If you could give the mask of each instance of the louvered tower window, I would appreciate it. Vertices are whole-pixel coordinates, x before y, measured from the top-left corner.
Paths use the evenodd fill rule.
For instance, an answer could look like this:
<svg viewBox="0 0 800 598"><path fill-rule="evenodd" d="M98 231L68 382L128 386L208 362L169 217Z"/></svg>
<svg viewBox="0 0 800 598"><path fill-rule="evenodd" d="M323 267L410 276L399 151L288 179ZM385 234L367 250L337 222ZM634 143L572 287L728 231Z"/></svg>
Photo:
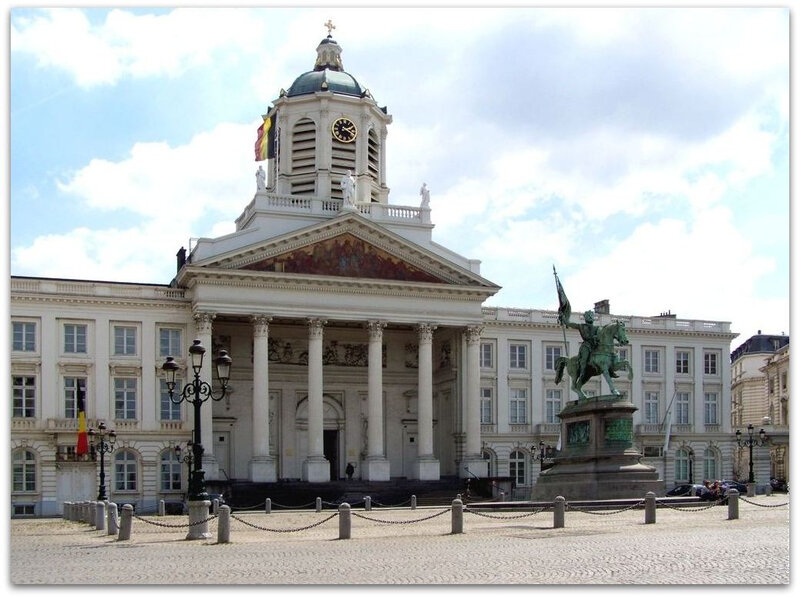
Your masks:
<svg viewBox="0 0 800 598"><path fill-rule="evenodd" d="M337 199L342 199L342 191L340 185L341 177L349 170L356 176L356 143L344 143L332 138L332 157L331 164L332 168L331 187L331 197Z"/></svg>
<svg viewBox="0 0 800 598"><path fill-rule="evenodd" d="M378 136L375 131L370 129L368 139L368 171L372 181L370 197L373 202L378 202L379 200L377 193L380 179L379 175L380 151Z"/></svg>
<svg viewBox="0 0 800 598"><path fill-rule="evenodd" d="M302 119L295 124L292 130L291 186L291 194L296 195L315 195L315 183L316 157L315 142L316 134L314 121L307 119Z"/></svg>

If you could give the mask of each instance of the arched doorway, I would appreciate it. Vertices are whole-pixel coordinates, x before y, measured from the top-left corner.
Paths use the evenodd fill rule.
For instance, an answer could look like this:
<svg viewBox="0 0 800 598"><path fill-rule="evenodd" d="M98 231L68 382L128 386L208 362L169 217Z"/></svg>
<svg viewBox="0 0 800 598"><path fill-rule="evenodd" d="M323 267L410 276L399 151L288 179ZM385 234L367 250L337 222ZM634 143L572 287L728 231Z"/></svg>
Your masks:
<svg viewBox="0 0 800 598"><path fill-rule="evenodd" d="M346 465L343 458L344 451L345 427L345 416L341 398L331 394L324 394L323 399L323 454L330 464L330 480L336 480L345 477L344 469ZM304 396L297 405L295 421L296 429L298 466L302 464L308 457L308 397Z"/></svg>

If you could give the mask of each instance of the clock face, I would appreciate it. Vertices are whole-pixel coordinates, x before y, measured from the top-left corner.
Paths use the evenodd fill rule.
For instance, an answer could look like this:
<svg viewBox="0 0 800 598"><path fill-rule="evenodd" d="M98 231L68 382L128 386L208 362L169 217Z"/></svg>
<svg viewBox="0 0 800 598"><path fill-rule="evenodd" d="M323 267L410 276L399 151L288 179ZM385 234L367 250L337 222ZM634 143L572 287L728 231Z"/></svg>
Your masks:
<svg viewBox="0 0 800 598"><path fill-rule="evenodd" d="M333 137L338 140L344 143L351 143L356 139L357 133L356 125L349 118L338 118L333 123L331 129Z"/></svg>

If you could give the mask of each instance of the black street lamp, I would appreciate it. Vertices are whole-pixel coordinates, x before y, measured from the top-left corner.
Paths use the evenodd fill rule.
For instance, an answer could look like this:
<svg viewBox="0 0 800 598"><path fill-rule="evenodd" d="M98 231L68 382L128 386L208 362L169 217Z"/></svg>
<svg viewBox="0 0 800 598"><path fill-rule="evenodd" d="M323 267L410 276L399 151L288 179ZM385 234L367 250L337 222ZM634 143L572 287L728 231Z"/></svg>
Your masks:
<svg viewBox="0 0 800 598"><path fill-rule="evenodd" d="M694 451L690 448L688 451L688 478L689 484L693 484L693 467Z"/></svg>
<svg viewBox="0 0 800 598"><path fill-rule="evenodd" d="M191 364L194 374L194 380L186 384L176 397L175 390L176 383L175 378L180 368L171 356L167 357L162 367L166 377L166 383L170 401L176 404L186 401L194 406L194 425L191 462L187 461L192 468L189 479L188 501L201 501L210 500L205 488L204 472L202 468L202 458L204 450L202 445L201 420L201 405L209 399L220 401L226 396L232 361L226 350L221 350L215 361L217 376L221 384L221 388L218 394L214 394L209 383L200 380L200 374L204 355L206 351L199 340L194 340L192 345L189 349Z"/></svg>
<svg viewBox="0 0 800 598"><path fill-rule="evenodd" d="M91 442L91 447L93 452L100 454L100 464L99 489L97 499L99 501L107 500L105 484L104 455L113 451L116 438L116 434L113 430L106 432L106 428L105 423L101 421L98 425L98 431L91 429L87 432Z"/></svg>
<svg viewBox="0 0 800 598"><path fill-rule="evenodd" d="M740 448L749 447L749 472L748 483L755 483L753 467L753 446L763 446L767 439L767 436L763 428L759 431L758 437L754 437L754 427L752 423L747 426L748 436L746 439L742 439L741 431L737 429L735 434L737 443Z"/></svg>
<svg viewBox="0 0 800 598"><path fill-rule="evenodd" d="M548 453L550 447L545 445L544 441L540 441L538 445L538 458L540 462L540 471L544 471L544 460ZM532 444L531 449L531 453L532 455L536 454L536 446ZM534 457L535 460L537 457Z"/></svg>

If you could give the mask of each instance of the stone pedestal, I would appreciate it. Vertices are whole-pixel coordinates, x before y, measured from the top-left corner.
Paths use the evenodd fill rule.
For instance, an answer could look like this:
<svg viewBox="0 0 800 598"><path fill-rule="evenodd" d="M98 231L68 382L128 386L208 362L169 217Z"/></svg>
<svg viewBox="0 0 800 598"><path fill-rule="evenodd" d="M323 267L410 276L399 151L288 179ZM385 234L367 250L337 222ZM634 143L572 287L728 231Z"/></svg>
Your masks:
<svg viewBox="0 0 800 598"><path fill-rule="evenodd" d="M415 461L413 471L414 479L421 480L440 480L440 465L438 459L421 457Z"/></svg>
<svg viewBox="0 0 800 598"><path fill-rule="evenodd" d="M570 403L560 412L562 449L554 460L554 465L540 474L532 493L532 500L551 500L560 495L569 500L595 500L622 498L643 498L649 490L660 496L665 490L664 481L658 479L658 473L653 467L640 463L642 456L633 445L633 430L632 417L637 408L630 402L614 395L604 395Z"/></svg>
<svg viewBox="0 0 800 598"><path fill-rule="evenodd" d="M276 464L275 458L271 456L261 456L259 457L254 457L250 463L250 479L254 482L265 482L269 483L277 481Z"/></svg>
<svg viewBox="0 0 800 598"><path fill-rule="evenodd" d="M390 481L390 464L388 460L380 455L376 457L368 457L361 462L361 479L369 481Z"/></svg>
<svg viewBox="0 0 800 598"><path fill-rule="evenodd" d="M189 531L186 537L187 540L202 539L206 539L211 537L208 521L209 517L209 509L212 502L208 500L202 501L188 501L189 526L190 525Z"/></svg>
<svg viewBox="0 0 800 598"><path fill-rule="evenodd" d="M328 460L323 457L315 457L309 456L303 463L303 480L312 483L328 482L331 481L330 474L330 464Z"/></svg>

